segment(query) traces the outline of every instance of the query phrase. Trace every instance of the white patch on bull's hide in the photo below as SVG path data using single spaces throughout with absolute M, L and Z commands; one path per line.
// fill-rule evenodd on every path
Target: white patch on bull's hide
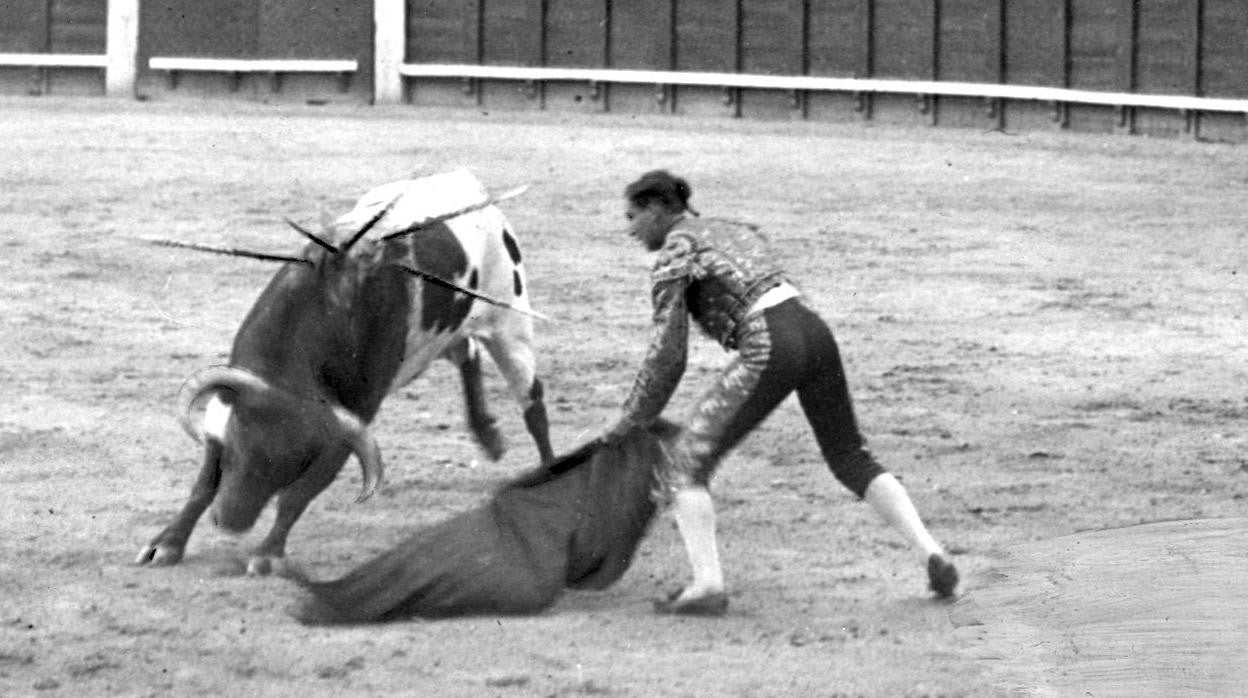
M 470 171 L 462 168 L 417 179 L 400 180 L 376 187 L 363 195 L 352 210 L 337 219 L 335 229 L 339 236 L 350 237 L 386 206 L 392 207 L 369 233 L 367 237 L 376 238 L 401 230 L 421 221 L 484 202 L 489 196 L 481 182 Z
M 382 185 L 367 192 L 351 210 L 337 219 L 334 226 L 338 238 L 349 238 L 373 217 L 390 206 L 389 210 L 368 233 L 367 238 L 376 239 L 432 218 L 483 203 L 489 195 L 482 183 L 467 169 L 458 169 L 415 179 L 401 180 Z M 502 234 L 505 229 L 515 236 L 504 214 L 496 206 L 488 206 L 450 219 L 445 222 L 465 253 L 467 264 L 464 275 L 446 280 L 462 287 L 468 287 L 468 275 L 475 269 L 478 275 L 475 291 L 489 297 L 510 302 L 520 309 L 529 309 L 528 293 L 514 294 L 516 274 L 524 281 L 523 267 L 513 264 L 504 246 Z M 389 388 L 392 393 L 423 373 L 450 346 L 464 337 L 493 335 L 514 336 L 519 331 L 528 337 L 528 318 L 516 312 L 481 302 L 474 302 L 462 326 L 449 331 L 432 332 L 421 327 L 423 307 L 422 284 L 412 283 L 413 294 L 404 359 Z
M 478 274 L 477 292 L 494 299 L 509 299 L 518 308 L 529 309 L 527 293 L 517 298 L 513 293 L 513 275 L 518 270 L 523 277 L 523 270 L 513 265 L 503 243 L 502 231 L 512 229 L 504 214 L 497 207 L 491 206 L 448 220 L 446 224 L 459 243 L 467 259 L 467 270 L 476 270 Z M 391 392 L 399 389 L 424 372 L 433 361 L 442 355 L 446 348 L 464 336 L 486 337 L 495 333 L 509 335 L 516 331 L 510 328 L 513 323 L 528 324 L 528 317 L 514 311 L 481 302 L 474 302 L 461 326 L 454 331 L 431 332 L 421 327 L 423 309 L 422 284 L 413 284 L 414 298 L 409 318 L 405 357 L 390 387 Z M 467 274 L 448 280 L 461 286 L 467 286 Z
M 203 430 L 206 437 L 224 443 L 228 421 L 231 415 L 232 407 L 224 403 L 215 393 L 210 398 L 206 404 L 203 422 Z

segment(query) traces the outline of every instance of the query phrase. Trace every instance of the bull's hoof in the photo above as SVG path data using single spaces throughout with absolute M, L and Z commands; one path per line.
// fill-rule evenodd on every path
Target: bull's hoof
M 275 574 L 281 576 L 285 576 L 286 572 L 286 562 L 284 557 L 278 556 L 254 555 L 247 560 L 246 572 L 247 576 L 252 577 L 268 576 Z
M 492 461 L 497 461 L 501 459 L 506 451 L 506 443 L 501 431 L 493 427 L 475 433 L 476 441 L 487 457 Z
M 135 559 L 134 564 L 140 566 L 149 566 L 154 567 L 174 565 L 181 561 L 184 553 L 184 547 L 172 545 L 165 543 L 152 543 L 142 548 Z

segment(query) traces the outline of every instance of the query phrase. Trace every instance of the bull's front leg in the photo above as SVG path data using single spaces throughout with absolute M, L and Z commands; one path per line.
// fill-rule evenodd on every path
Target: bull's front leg
M 478 344 L 473 339 L 465 339 L 446 351 L 444 356 L 457 365 L 460 372 L 462 387 L 464 395 L 467 422 L 471 433 L 478 444 L 490 459 L 497 461 L 503 456 L 506 450 L 506 441 L 501 431 L 497 426 L 497 419 L 489 410 L 485 400 L 481 364 L 481 357 Z
M 220 481 L 220 460 L 223 446 L 214 439 L 208 439 L 206 443 L 204 461 L 200 471 L 192 487 L 190 497 L 172 522 L 168 525 L 142 549 L 134 561 L 138 565 L 163 566 L 176 564 L 182 559 L 189 538 L 198 520 L 211 503 L 216 494 Z
M 347 459 L 348 451 L 332 448 L 316 462 L 304 475 L 278 494 L 274 522 L 268 534 L 252 551 L 247 562 L 246 573 L 250 576 L 264 576 L 276 571 L 280 574 L 286 571 L 286 543 L 291 530 L 312 500 L 331 484 Z

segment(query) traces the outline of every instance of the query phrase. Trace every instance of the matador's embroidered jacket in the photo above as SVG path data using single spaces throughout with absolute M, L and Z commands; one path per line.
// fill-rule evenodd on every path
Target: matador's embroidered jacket
M 771 262 L 767 242 L 755 227 L 726 220 L 686 218 L 677 223 L 667 235 L 652 270 L 653 333 L 647 354 L 623 410 L 626 422 L 645 424 L 658 417 L 676 389 L 686 367 L 689 316 L 693 317 L 705 333 L 729 351 L 737 347 L 737 329 L 754 303 L 767 291 L 786 281 L 782 271 Z

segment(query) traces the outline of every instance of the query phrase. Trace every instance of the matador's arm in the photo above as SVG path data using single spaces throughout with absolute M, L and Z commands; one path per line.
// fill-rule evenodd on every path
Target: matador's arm
M 629 396 L 623 405 L 622 428 L 650 423 L 660 415 L 677 388 L 687 365 L 689 319 L 685 299 L 685 292 L 688 285 L 687 279 L 679 278 L 656 282 L 653 290 L 654 322 L 650 344 Z

